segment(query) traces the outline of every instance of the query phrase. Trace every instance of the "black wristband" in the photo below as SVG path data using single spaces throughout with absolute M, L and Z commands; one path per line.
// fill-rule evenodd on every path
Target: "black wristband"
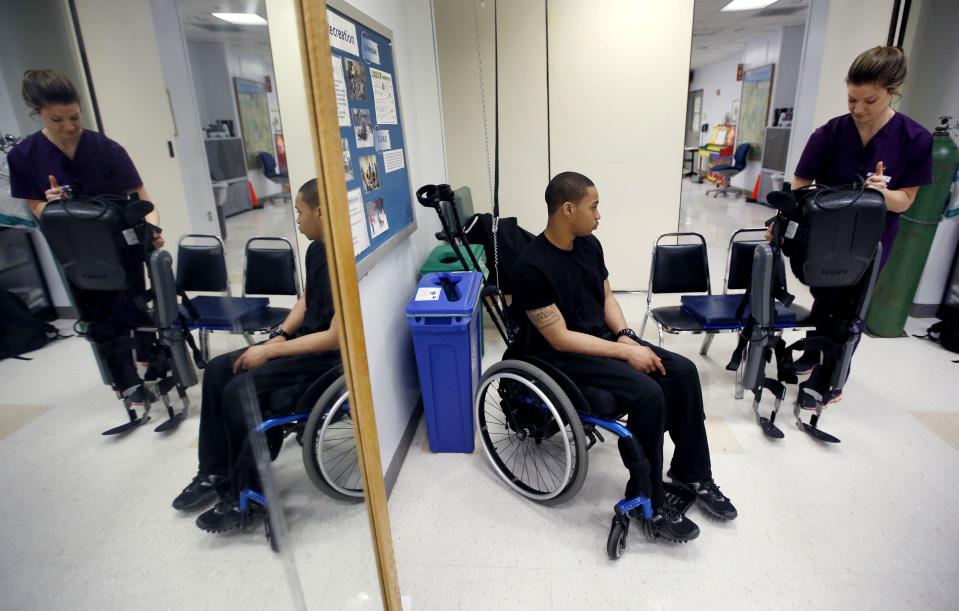
M 636 333 L 632 329 L 627 327 L 619 331 L 616 335 L 617 341 L 621 337 L 625 336 L 630 338 L 638 343 L 639 342 L 639 338 Z
M 272 330 L 269 335 L 269 339 L 272 339 L 278 336 L 282 336 L 285 339 L 290 339 L 290 335 L 280 326 L 278 326 Z

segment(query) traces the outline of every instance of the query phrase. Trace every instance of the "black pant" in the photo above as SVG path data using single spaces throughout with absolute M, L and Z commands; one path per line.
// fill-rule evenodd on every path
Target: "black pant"
M 578 385 L 592 386 L 612 393 L 617 400 L 617 404 L 627 415 L 627 426 L 639 443 L 651 467 L 650 480 L 653 504 L 658 507 L 664 500 L 662 483 L 663 459 L 663 433 L 667 430 L 676 447 L 670 466 L 673 477 L 685 481 L 696 481 L 711 478 L 711 465 L 704 423 L 705 415 L 698 370 L 693 362 L 686 358 L 643 341 L 643 345 L 651 348 L 662 361 L 667 375 L 642 373 L 621 360 L 568 353 L 548 353 L 540 356 L 559 368 Z M 642 478 L 632 471 L 624 493 L 628 499 L 642 494 Z
M 126 346 L 118 345 L 114 340 L 132 337 L 134 329 L 140 326 L 149 326 L 153 324 L 145 310 L 136 303 L 132 295 L 143 291 L 143 287 L 134 287 L 129 292 L 113 291 L 87 291 L 70 285 L 81 317 L 90 324 L 88 334 L 90 339 L 101 347 L 101 353 L 106 366 L 113 380 L 113 388 L 120 392 L 143 383 L 134 364 L 132 343 Z M 137 337 L 137 343 L 142 345 L 146 343 L 143 339 Z
M 204 370 L 199 441 L 199 472 L 227 477 L 233 490 L 236 494 L 245 487 L 260 488 L 254 456 L 249 441 L 249 434 L 253 427 L 252 418 L 247 416 L 251 409 L 263 410 L 273 391 L 293 386 L 301 386 L 303 391 L 324 373 L 341 362 L 339 352 L 304 355 L 274 359 L 251 371 L 234 374 L 233 363 L 246 349 L 241 349 L 212 359 Z M 291 413 L 295 407 L 294 402 L 286 405 L 268 405 L 271 411 L 277 413 Z

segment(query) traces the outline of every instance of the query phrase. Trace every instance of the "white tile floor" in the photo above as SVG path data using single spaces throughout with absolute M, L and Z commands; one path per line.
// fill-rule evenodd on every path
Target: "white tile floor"
M 957 372 L 947 353 L 927 342 L 915 339 L 863 339 L 844 401 L 828 411 L 822 425 L 844 440 L 840 446 L 823 447 L 792 426 L 783 426 L 787 438 L 775 444 L 764 438 L 754 421 L 749 400 L 734 400 L 734 374 L 723 370 L 736 341 L 731 334 L 717 337 L 707 358 L 698 356 L 698 338 L 667 336 L 666 347 L 691 357 L 699 367 L 704 389 L 715 477 L 736 503 L 741 516 L 731 524 L 712 521 L 695 507 L 690 514 L 702 527 L 700 539 L 685 545 L 651 544 L 635 533 L 622 560 L 610 562 L 604 553 L 612 506 L 621 496 L 626 475 L 613 442 L 590 451 L 588 480 L 575 498 L 558 509 L 531 504 L 507 489 L 494 474 L 480 448 L 472 455 L 432 455 L 421 428 L 394 491 L 390 507 L 401 585 L 417 609 L 516 609 L 659 608 L 770 609 L 791 608 L 854 609 L 959 608 L 959 528 L 951 509 L 959 499 L 955 475 L 959 462 L 953 422 L 959 421 L 959 403 L 952 392 Z M 769 208 L 734 200 L 704 198 L 705 185 L 685 184 L 682 229 L 703 232 L 708 242 L 714 287 L 721 288 L 726 242 L 735 228 L 760 225 L 773 214 Z M 630 323 L 638 329 L 645 304 L 645 295 L 625 295 L 620 297 Z M 487 330 L 486 367 L 498 360 L 503 347 L 495 331 Z M 801 303 L 809 304 L 808 291 L 794 281 L 790 287 Z M 910 320 L 910 330 L 917 333 L 927 322 Z M 939 423 L 941 437 L 924 422 Z
M 693 358 L 701 370 L 716 478 L 740 509 L 740 518 L 728 525 L 707 520 L 697 508 L 691 514 L 704 533 L 688 545 L 649 544 L 635 535 L 620 562 L 606 560 L 605 547 L 611 508 L 622 492 L 625 473 L 613 443 L 591 451 L 589 475 L 578 497 L 558 508 L 546 508 L 525 501 L 501 485 L 483 455 L 430 454 L 421 428 L 389 502 L 402 590 L 414 609 L 480 609 L 697 608 L 954 609 L 959 607 L 959 524 L 951 513 L 959 500 L 956 373 L 949 354 L 919 339 L 863 339 L 844 401 L 829 410 L 823 426 L 844 440 L 840 446 L 822 447 L 792 427 L 780 443 L 767 442 L 753 421 L 749 403 L 733 399 L 733 375 L 723 370 L 735 338 L 719 336 L 707 357 L 699 357 L 696 338 L 667 336 L 666 346 Z M 260 532 L 219 538 L 197 531 L 190 517 L 175 513 L 168 504 L 196 469 L 197 409 L 177 432 L 164 438 L 145 428 L 121 439 L 103 439 L 98 432 L 119 423 L 122 413 L 109 391 L 100 383 L 86 342 L 73 337 L 36 352 L 33 361 L 0 361 L 0 517 L 0 609 L 232 609 L 240 605 L 281 610 L 292 606 L 283 560 L 270 553 Z M 298 448 L 290 444 L 274 466 L 294 548 L 296 568 L 306 604 L 311 609 L 374 609 L 379 605 L 364 507 L 337 503 L 315 491 L 303 474 Z M 702 231 L 709 242 L 714 285 L 721 282 L 726 240 L 734 228 L 761 224 L 771 211 L 739 200 L 703 199 L 703 186 L 685 184 L 682 227 Z M 645 296 L 622 296 L 628 320 L 638 328 Z M 502 348 L 488 330 L 486 366 L 495 361 Z M 236 338 L 214 334 L 214 352 L 236 347 Z M 808 303 L 808 293 L 791 284 L 801 303 Z M 920 331 L 928 322 L 910 320 L 909 331 Z

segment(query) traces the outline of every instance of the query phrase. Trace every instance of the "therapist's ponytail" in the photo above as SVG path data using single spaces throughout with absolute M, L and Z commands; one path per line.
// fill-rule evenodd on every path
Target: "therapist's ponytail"
M 860 85 L 876 83 L 887 90 L 891 95 L 900 95 L 900 90 L 906 78 L 907 72 L 906 58 L 901 48 L 889 46 L 878 46 L 861 53 L 853 62 L 849 69 L 846 79 L 847 84 Z
M 74 86 L 67 77 L 51 69 L 43 69 L 41 70 L 27 70 L 24 74 L 21 93 L 24 101 L 34 114 L 38 114 L 44 106 L 52 104 L 67 105 L 80 102 L 79 97 Z

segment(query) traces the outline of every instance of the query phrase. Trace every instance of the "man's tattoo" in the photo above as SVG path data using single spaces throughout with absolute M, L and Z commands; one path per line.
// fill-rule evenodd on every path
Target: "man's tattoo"
M 555 305 L 551 305 L 543 308 L 527 311 L 527 315 L 529 319 L 537 329 L 542 329 L 558 322 L 561 318 L 560 313 Z

